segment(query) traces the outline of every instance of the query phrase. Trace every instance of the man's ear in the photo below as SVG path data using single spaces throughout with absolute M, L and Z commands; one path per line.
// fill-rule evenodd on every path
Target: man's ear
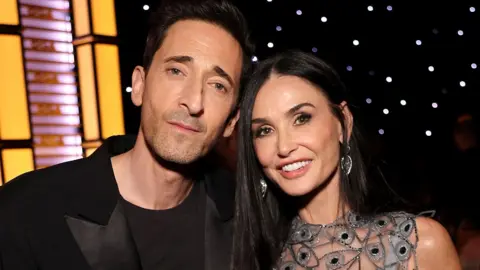
M 144 68 L 140 66 L 136 66 L 132 74 L 132 90 L 131 97 L 133 104 L 137 106 L 141 106 L 143 102 L 143 96 L 145 88 L 146 82 L 146 76 Z
M 341 133 L 340 142 L 344 143 L 343 142 L 343 132 L 347 132 L 347 140 L 351 140 L 350 139 L 352 133 L 353 125 L 353 116 L 350 110 L 346 101 L 342 101 L 340 105 L 340 108 L 343 115 L 345 126 L 345 130 L 341 130 Z
M 223 137 L 230 137 L 234 131 L 235 129 L 236 123 L 238 122 L 240 115 L 240 111 L 237 109 L 235 116 L 230 119 L 225 128 L 223 135 Z

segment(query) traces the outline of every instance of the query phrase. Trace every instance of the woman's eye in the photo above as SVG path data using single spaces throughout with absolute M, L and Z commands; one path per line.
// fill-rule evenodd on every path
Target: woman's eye
M 307 114 L 300 114 L 295 120 L 295 125 L 301 125 L 306 123 L 311 119 L 311 115 Z
M 265 136 L 271 133 L 272 131 L 272 129 L 268 127 L 264 127 L 257 129 L 255 133 L 255 137 L 257 138 Z

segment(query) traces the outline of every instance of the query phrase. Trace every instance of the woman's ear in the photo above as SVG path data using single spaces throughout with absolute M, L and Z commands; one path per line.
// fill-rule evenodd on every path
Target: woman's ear
M 340 109 L 344 119 L 345 129 L 346 130 L 342 130 L 340 141 L 342 144 L 343 142 L 343 137 L 344 139 L 343 132 L 347 132 L 346 137 L 348 141 L 350 140 L 353 128 L 353 116 L 350 110 L 346 101 L 344 101 L 340 103 Z

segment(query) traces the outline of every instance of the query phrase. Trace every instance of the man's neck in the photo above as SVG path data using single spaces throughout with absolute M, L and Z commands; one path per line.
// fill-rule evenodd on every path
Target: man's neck
M 147 209 L 156 210 L 160 210 L 173 208 L 180 204 L 189 194 L 193 186 L 193 180 L 181 172 L 169 169 L 158 161 L 148 148 L 143 137 L 139 134 L 134 147 L 129 151 L 123 154 L 112 157 L 111 161 L 115 177 L 120 193 L 124 199 L 137 206 Z

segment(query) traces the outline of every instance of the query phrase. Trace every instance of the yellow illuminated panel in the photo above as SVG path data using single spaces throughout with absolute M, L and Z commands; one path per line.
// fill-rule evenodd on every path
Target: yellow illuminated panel
M 121 91 L 120 72 L 118 54 L 118 49 L 116 45 L 100 44 L 95 44 L 96 65 L 97 75 L 98 94 L 100 110 L 101 135 L 103 139 L 107 138 L 114 135 L 120 135 L 124 134 L 124 130 L 123 113 Z
M 30 139 L 30 131 L 28 105 L 26 93 L 24 71 L 22 53 L 21 40 L 20 36 L 12 35 L 0 35 L 0 124 L 0 139 L 5 140 L 13 140 Z
M 3 183 L 2 176 L 1 167 L 2 169 L 1 157 L 0 159 L 0 185 L 1 187 Z
M 7 182 L 22 174 L 34 170 L 33 154 L 33 150 L 26 148 L 28 149 L 6 149 L 2 150 L 2 158 L 4 169 L 4 176 L 5 182 Z
M 73 11 L 74 17 L 75 35 L 78 37 L 90 34 L 90 22 L 89 13 L 88 0 L 73 0 Z M 96 0 L 92 2 L 95 2 L 99 0 Z
M 19 23 L 17 4 L 17 0 L 1 0 L 0 3 L 0 24 L 14 25 L 18 25 Z
M 88 157 L 96 151 L 96 148 L 92 148 L 88 149 L 85 149 L 85 156 Z
M 94 34 L 98 35 L 113 36 L 117 36 L 116 24 L 115 9 L 114 0 L 95 0 L 91 2 L 92 12 L 93 30 Z
M 77 46 L 77 56 L 80 91 L 82 114 L 84 137 L 85 140 L 98 140 L 100 137 L 98 121 L 98 113 L 96 93 L 92 46 L 88 44 L 86 45 Z

